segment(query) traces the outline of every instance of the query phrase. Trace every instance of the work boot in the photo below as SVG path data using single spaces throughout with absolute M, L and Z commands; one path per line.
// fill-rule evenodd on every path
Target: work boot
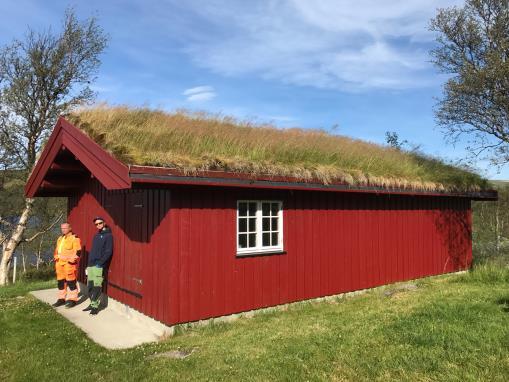
M 97 308 L 91 308 L 90 313 L 88 314 L 93 315 L 97 315 L 99 311 L 99 309 Z
M 87 311 L 90 311 L 92 308 L 92 306 L 90 305 L 88 306 L 81 311 L 85 311 L 83 312 Z
M 54 307 L 58 307 L 64 305 L 65 305 L 65 300 L 63 299 L 59 299 L 53 304 L 51 305 Z
M 72 307 L 76 306 L 76 302 L 72 300 L 70 300 L 66 302 L 65 307 L 68 308 L 74 308 Z

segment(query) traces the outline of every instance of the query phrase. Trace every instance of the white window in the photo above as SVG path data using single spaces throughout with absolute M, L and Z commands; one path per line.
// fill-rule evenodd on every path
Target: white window
M 277 201 L 242 200 L 237 202 L 237 254 L 243 254 L 278 251 L 283 251 L 283 242 L 282 201 Z

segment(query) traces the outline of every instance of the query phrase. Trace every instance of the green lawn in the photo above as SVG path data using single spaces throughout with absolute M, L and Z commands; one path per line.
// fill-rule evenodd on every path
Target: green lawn
M 398 292 L 388 297 L 379 289 L 366 294 L 332 303 L 311 303 L 295 306 L 286 311 L 261 314 L 251 319 L 241 319 L 233 323 L 186 330 L 164 342 L 143 346 L 127 351 L 108 351 L 91 342 L 85 335 L 49 307 L 26 294 L 29 289 L 48 287 L 48 281 L 0 289 L 0 380 L 101 381 L 149 380 L 172 381 L 203 380 L 289 380 L 350 380 L 355 381 L 388 380 L 506 381 L 509 375 L 509 270 L 484 268 L 464 275 L 446 276 L 417 281 L 418 290 Z M 151 355 L 174 349 L 195 350 L 188 358 L 181 360 L 162 358 L 151 359 Z

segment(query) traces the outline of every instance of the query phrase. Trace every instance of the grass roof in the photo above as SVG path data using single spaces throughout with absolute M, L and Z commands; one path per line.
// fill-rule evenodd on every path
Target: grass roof
M 267 124 L 257 124 L 225 116 L 183 111 L 169 113 L 146 108 L 116 107 L 101 105 L 90 108 L 81 109 L 67 116 L 68 120 L 80 129 L 119 160 L 127 164 L 136 165 L 159 166 L 179 169 L 191 174 L 203 170 L 219 170 L 257 175 L 274 175 L 295 177 L 307 181 L 317 181 L 327 184 L 338 182 L 362 186 L 376 186 L 435 191 L 477 191 L 487 188 L 487 181 L 474 173 L 445 163 L 441 160 L 413 152 L 404 151 L 342 136 L 330 134 L 324 131 L 298 128 L 283 129 Z

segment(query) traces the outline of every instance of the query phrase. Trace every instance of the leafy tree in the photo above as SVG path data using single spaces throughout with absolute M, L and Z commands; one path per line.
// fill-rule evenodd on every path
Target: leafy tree
M 100 64 L 100 55 L 106 47 L 107 37 L 94 17 L 80 22 L 71 9 L 66 11 L 60 33 L 55 34 L 49 29 L 43 32 L 28 31 L 24 40 L 15 40 L 9 45 L 0 50 L 0 157 L 3 161 L 3 175 L 12 174 L 25 180 L 35 164 L 37 155 L 52 129 L 59 115 L 64 114 L 74 107 L 92 101 L 95 95 L 90 88 Z M 0 285 L 6 285 L 8 267 L 14 252 L 19 244 L 23 240 L 29 218 L 34 209 L 34 200 L 26 198 L 21 206 L 15 220 L 8 221 L 0 215 L 0 241 L 2 245 L 2 258 L 0 262 Z
M 430 29 L 437 33 L 437 47 L 431 51 L 432 60 L 441 71 L 450 75 L 443 88 L 443 96 L 437 105 L 436 116 L 439 123 L 444 129 L 447 137 L 454 142 L 463 136 L 467 137 L 469 152 L 473 158 L 482 156 L 499 165 L 509 162 L 509 0 L 466 0 L 465 6 L 440 9 L 431 23 Z
M 387 131 L 385 133 L 386 143 L 390 146 L 396 149 L 400 150 L 402 146 L 402 142 L 400 141 L 399 136 L 397 132 L 393 132 Z

